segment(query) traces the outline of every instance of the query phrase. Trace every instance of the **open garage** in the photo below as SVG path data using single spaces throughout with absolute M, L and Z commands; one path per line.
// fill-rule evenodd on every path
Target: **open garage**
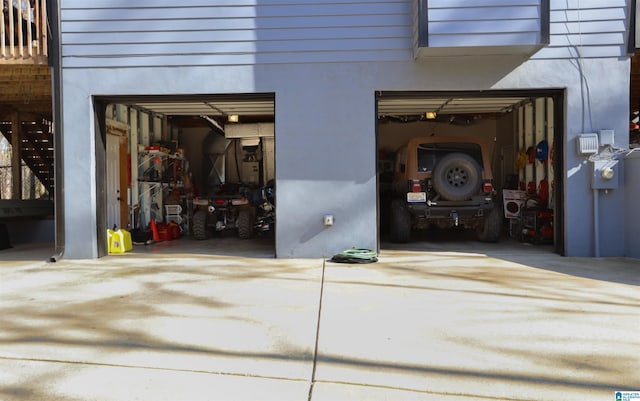
M 422 241 L 443 241 L 458 242 L 463 251 L 466 241 L 496 242 L 501 241 L 539 245 L 550 245 L 555 252 L 563 253 L 562 197 L 562 158 L 556 156 L 562 154 L 562 91 L 414 92 L 382 91 L 377 93 L 377 138 L 379 189 L 379 223 L 382 242 L 403 243 Z
M 274 255 L 275 205 L 275 161 L 274 94 L 239 94 L 233 95 L 143 97 L 113 97 L 96 99 L 97 137 L 104 150 L 105 197 L 98 200 L 105 202 L 104 213 L 99 217 L 106 220 L 107 233 L 98 241 L 107 245 L 110 254 L 128 251 L 119 236 L 130 234 L 136 250 L 143 250 L 146 245 L 162 243 L 175 249 L 181 240 L 203 242 L 196 247 L 206 249 L 210 241 L 227 242 L 232 238 L 245 241 L 244 248 L 250 248 L 253 243 L 261 250 L 268 246 Z

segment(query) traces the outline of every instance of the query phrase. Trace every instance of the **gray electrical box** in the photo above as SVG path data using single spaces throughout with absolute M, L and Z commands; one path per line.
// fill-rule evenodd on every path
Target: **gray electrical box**
M 618 160 L 599 160 L 594 162 L 592 188 L 593 189 L 618 189 L 619 177 Z

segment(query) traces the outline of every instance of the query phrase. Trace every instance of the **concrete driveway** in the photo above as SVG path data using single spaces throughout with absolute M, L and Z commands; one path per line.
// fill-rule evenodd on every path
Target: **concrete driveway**
M 284 260 L 270 258 L 270 248 L 261 244 L 241 250 L 233 242 L 184 242 L 180 245 L 162 243 L 123 255 L 105 257 L 99 260 L 46 262 L 50 249 L 18 248 L 0 252 L 0 400 L 536 400 L 615 400 L 614 391 L 640 391 L 640 261 L 629 259 L 562 258 L 543 247 L 467 244 L 465 252 L 453 251 L 453 245 L 418 243 L 400 248 L 386 247 L 377 263 L 360 265 L 335 264 L 322 259 Z

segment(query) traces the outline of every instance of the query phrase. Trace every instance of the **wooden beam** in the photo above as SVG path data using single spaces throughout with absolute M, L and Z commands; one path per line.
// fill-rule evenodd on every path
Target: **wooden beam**
M 12 151 L 12 199 L 16 200 L 18 199 L 22 199 L 22 182 L 21 159 L 21 131 L 20 117 L 18 112 L 14 112 L 12 118 L 12 135 L 11 139 Z
M 32 117 L 23 117 L 28 120 L 36 120 L 40 118 L 46 119 L 50 121 L 52 120 L 52 105 L 50 97 L 47 101 L 33 101 L 26 104 L 22 103 L 4 104 L 0 101 L 0 121 L 11 121 L 11 117 L 14 112 L 24 113 L 29 115 Z

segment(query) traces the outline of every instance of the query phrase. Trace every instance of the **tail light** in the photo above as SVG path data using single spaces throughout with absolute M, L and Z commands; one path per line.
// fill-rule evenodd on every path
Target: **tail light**
M 413 180 L 411 190 L 412 188 L 412 192 L 422 192 L 422 186 L 419 180 Z
M 218 199 L 214 200 L 214 202 L 216 205 L 224 205 L 226 201 L 223 199 Z
M 493 191 L 493 185 L 491 181 L 485 181 L 483 184 L 483 192 L 485 193 L 489 193 Z

